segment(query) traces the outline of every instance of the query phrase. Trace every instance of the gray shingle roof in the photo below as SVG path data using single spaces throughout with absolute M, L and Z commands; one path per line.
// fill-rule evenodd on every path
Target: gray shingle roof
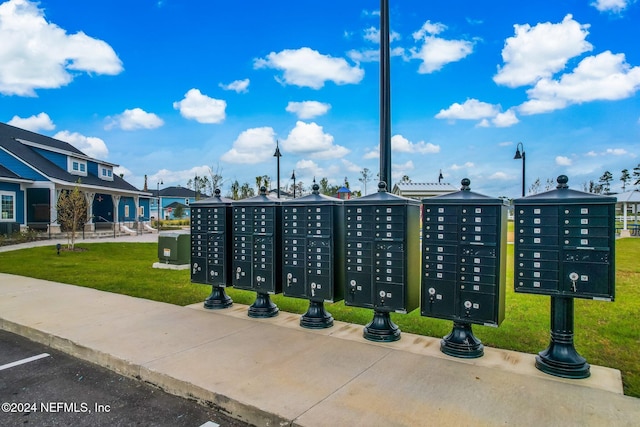
M 90 173 L 85 176 L 80 177 L 69 173 L 44 157 L 31 147 L 18 141 L 23 140 L 31 142 L 57 150 L 79 155 L 83 158 L 88 157 L 72 145 L 62 141 L 2 123 L 0 123 L 0 146 L 29 165 L 33 168 L 49 178 L 73 184 L 80 179 L 82 184 L 102 187 L 131 192 L 141 192 L 137 188 L 130 184 L 120 177 L 114 174 L 113 181 L 104 180 Z M 101 160 L 94 159 L 98 164 Z

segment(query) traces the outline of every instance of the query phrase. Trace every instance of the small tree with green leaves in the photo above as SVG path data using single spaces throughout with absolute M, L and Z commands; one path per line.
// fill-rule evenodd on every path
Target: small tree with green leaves
M 182 219 L 183 218 L 185 213 L 184 208 L 182 205 L 178 204 L 173 210 L 173 216 L 178 219 Z
M 62 231 L 67 231 L 69 240 L 68 248 L 73 250 L 75 247 L 76 232 L 82 228 L 87 220 L 87 201 L 77 185 L 71 191 L 67 190 L 63 190 L 60 195 L 57 202 L 57 221 L 61 226 Z

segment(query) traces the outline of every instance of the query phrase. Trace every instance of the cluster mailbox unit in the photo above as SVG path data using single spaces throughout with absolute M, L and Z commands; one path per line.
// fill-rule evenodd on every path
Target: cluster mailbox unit
M 515 292 L 551 295 L 551 344 L 536 357 L 536 367 L 542 371 L 553 375 L 570 378 L 584 378 L 590 375 L 588 363 L 575 350 L 573 342 L 574 298 L 584 298 L 596 300 L 613 301 L 615 276 L 615 197 L 595 195 L 568 189 L 566 176 L 562 175 L 557 178 L 557 188 L 547 192 L 515 200 L 514 273 Z
M 364 338 L 373 341 L 394 341 L 400 339 L 400 330 L 390 319 L 390 312 L 408 313 L 419 306 L 420 276 L 420 261 L 419 224 L 420 206 L 419 201 L 386 193 L 386 183 L 381 182 L 377 193 L 345 201 L 346 249 L 346 274 L 345 305 L 374 309 L 374 320 L 364 328 Z
M 275 317 L 278 313 L 278 308 L 270 299 L 270 294 L 277 294 L 282 291 L 281 272 L 281 200 L 266 195 L 266 187 L 262 186 L 257 196 L 233 202 L 233 212 L 232 216 L 233 238 L 232 283 L 235 288 L 256 291 L 257 295 L 255 302 L 248 308 L 248 316 L 258 318 Z
M 343 299 L 345 273 L 344 268 L 344 219 L 343 200 L 319 194 L 319 186 L 314 183 L 312 194 L 300 198 L 284 201 L 282 208 L 283 212 L 282 289 L 284 296 L 310 300 L 309 310 L 300 318 L 300 326 L 308 328 L 327 328 L 333 326 L 333 317 L 324 309 L 324 302 L 335 302 Z
M 441 341 L 441 351 L 452 356 L 468 358 L 483 356 L 483 345 L 472 333 L 471 324 L 497 326 L 503 321 L 505 311 L 507 207 L 502 199 L 488 197 L 470 191 L 470 181 L 463 178 L 461 191 L 423 200 L 422 260 L 423 270 L 421 293 L 421 315 L 431 317 L 454 320 L 453 331 Z
M 225 287 L 231 284 L 231 228 L 232 200 L 221 197 L 220 190 L 216 188 L 214 197 L 191 203 L 191 281 L 195 283 L 208 284 L 212 285 L 212 294 L 204 301 L 204 307 L 212 309 L 219 309 L 228 307 L 232 305 L 232 300 L 224 291 Z

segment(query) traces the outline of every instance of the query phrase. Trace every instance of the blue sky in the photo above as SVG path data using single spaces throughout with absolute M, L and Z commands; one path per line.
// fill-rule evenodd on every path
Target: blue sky
M 360 170 L 379 171 L 379 0 L 322 1 L 114 0 L 100 2 L 81 0 L 11 0 L 0 3 L 0 121 L 68 141 L 93 157 L 115 163 L 128 181 L 141 188 L 147 174 L 149 186 L 185 185 L 190 178 L 217 170 L 225 177 L 224 193 L 234 179 L 254 185 L 256 176 L 267 175 L 276 181 L 275 145 L 280 143 L 282 185 L 287 184 L 294 168 L 298 181 L 310 185 L 314 176 L 340 185 L 347 176 L 352 188 L 361 189 Z M 472 189 L 491 196 L 520 196 L 522 162 L 513 159 L 517 142 L 522 142 L 526 153 L 527 185 L 566 173 L 574 189 L 610 170 L 614 176 L 613 191 L 620 190 L 620 171 L 640 165 L 640 3 L 633 0 L 568 0 L 555 2 L 471 1 L 434 2 L 390 0 L 392 173 L 395 181 L 407 174 L 413 182 L 436 182 L 441 169 L 446 181 L 458 186 L 462 178 L 470 177 Z

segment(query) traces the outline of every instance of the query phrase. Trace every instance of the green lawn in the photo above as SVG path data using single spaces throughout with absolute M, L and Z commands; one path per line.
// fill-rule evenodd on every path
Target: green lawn
M 77 285 L 180 305 L 185 305 L 203 301 L 211 291 L 210 286 L 191 284 L 188 270 L 177 271 L 153 269 L 152 265 L 157 259 L 157 243 L 81 243 L 76 246 L 88 250 L 81 252 L 63 252 L 58 257 L 53 246 L 13 251 L 0 254 L 0 272 L 22 275 Z M 640 311 L 640 263 L 636 260 L 640 250 L 640 239 L 620 239 L 616 245 L 616 301 L 611 303 L 577 299 L 575 303 L 575 347 L 590 363 L 619 369 L 622 373 L 625 394 L 640 398 L 640 323 L 637 318 Z M 474 326 L 474 334 L 488 346 L 533 353 L 537 353 L 547 347 L 549 340 L 549 297 L 513 293 L 512 246 L 510 244 L 507 276 L 506 319 L 499 328 Z M 441 338 L 451 330 L 452 322 L 422 317 L 416 310 L 408 315 L 391 314 L 393 321 L 399 325 L 402 331 Z M 325 306 L 335 319 L 352 323 L 367 324 L 372 318 L 372 310 L 344 307 L 343 301 Z M 282 311 L 305 313 L 308 301 L 278 296 L 272 298 Z M 255 293 L 228 288 L 227 293 L 238 303 L 251 304 L 255 298 Z

